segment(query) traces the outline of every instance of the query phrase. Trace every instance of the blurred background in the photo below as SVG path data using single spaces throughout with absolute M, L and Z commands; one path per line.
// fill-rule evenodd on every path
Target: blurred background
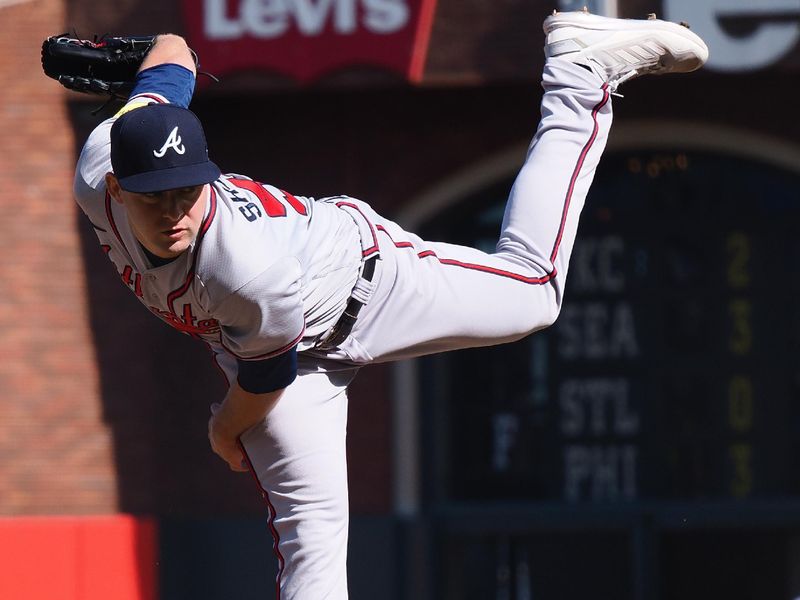
M 562 315 L 555 327 L 516 344 L 364 369 L 351 388 L 348 443 L 351 497 L 350 589 L 353 600 L 792 599 L 800 596 L 800 166 L 800 0 L 601 0 L 586 3 L 594 13 L 625 17 L 658 16 L 690 23 L 712 52 L 706 70 L 688 76 L 641 79 L 626 84 L 614 100 L 615 124 L 583 217 Z M 180 33 L 220 83 L 201 78 L 192 107 L 205 123 L 212 158 L 226 171 L 242 173 L 303 196 L 351 194 L 427 237 L 493 248 L 506 196 L 539 119 L 542 19 L 554 9 L 579 9 L 585 2 L 512 0 L 0 0 L 0 208 L 0 598 L 19 600 L 274 599 L 276 565 L 261 498 L 250 478 L 230 472 L 206 445 L 207 408 L 225 392 L 205 350 L 149 316 L 124 288 L 71 197 L 72 172 L 81 144 L 94 126 L 117 109 L 66 91 L 40 73 L 40 43 L 46 36 L 68 31 L 79 35 Z

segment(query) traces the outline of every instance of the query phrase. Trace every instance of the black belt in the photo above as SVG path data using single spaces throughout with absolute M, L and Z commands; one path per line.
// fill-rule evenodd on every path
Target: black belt
M 328 350 L 336 347 L 344 341 L 350 334 L 357 319 L 359 313 L 365 304 L 354 297 L 351 296 L 342 315 L 332 328 L 328 334 L 316 347 L 316 349 L 324 350 Z M 374 276 L 375 268 L 378 257 L 374 256 L 364 261 L 362 272 L 360 275 L 360 279 L 370 282 Z

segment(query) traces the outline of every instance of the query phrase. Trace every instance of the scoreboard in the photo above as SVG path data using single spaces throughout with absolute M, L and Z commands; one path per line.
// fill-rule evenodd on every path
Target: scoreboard
M 682 502 L 796 498 L 800 493 L 800 175 L 774 166 L 712 152 L 645 150 L 605 154 L 585 207 L 571 262 L 561 315 L 553 327 L 514 344 L 428 357 L 421 362 L 421 391 L 432 429 L 428 440 L 437 458 L 430 477 L 436 502 L 445 504 L 478 501 L 530 501 L 569 505 L 632 505 L 649 500 Z M 485 188 L 428 224 L 423 236 L 494 250 L 510 179 Z

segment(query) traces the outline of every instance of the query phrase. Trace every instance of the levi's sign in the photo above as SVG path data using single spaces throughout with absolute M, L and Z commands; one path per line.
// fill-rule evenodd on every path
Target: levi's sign
M 436 0 L 202 0 L 198 11 L 198 0 L 183 0 L 183 6 L 189 33 L 189 42 L 202 58 L 202 68 L 217 75 L 237 71 L 269 70 L 306 82 L 336 70 L 352 67 L 379 67 L 399 72 L 415 82 L 421 79 Z
M 228 13 L 228 0 L 205 0 L 205 34 L 211 39 L 235 39 L 247 34 L 257 38 L 270 39 L 281 37 L 294 25 L 301 34 L 309 37 L 320 36 L 328 25 L 336 35 L 350 35 L 356 33 L 361 25 L 366 31 L 378 34 L 389 34 L 398 32 L 409 24 L 409 7 L 405 0 L 301 0 L 297 1 L 277 0 L 241 0 L 238 4 L 239 12 Z

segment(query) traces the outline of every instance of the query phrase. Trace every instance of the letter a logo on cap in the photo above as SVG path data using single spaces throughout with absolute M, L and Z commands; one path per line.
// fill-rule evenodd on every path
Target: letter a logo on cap
M 181 138 L 178 134 L 178 125 L 171 132 L 160 150 L 154 150 L 153 153 L 157 158 L 163 158 L 167 150 L 171 148 L 180 155 L 184 154 L 186 150 Z

